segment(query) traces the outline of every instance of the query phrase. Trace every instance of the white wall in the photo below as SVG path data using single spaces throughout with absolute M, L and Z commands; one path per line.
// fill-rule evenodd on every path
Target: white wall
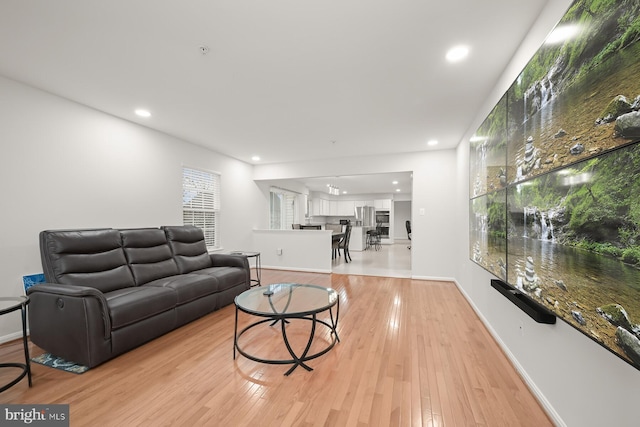
M 294 179 L 307 177 L 349 175 L 406 171 L 413 171 L 412 208 L 412 274 L 414 278 L 447 279 L 455 279 L 457 267 L 454 257 L 458 244 L 453 238 L 456 226 L 455 217 L 451 214 L 456 207 L 456 199 L 451 190 L 456 181 L 456 150 L 440 150 L 427 152 L 356 158 L 341 158 L 328 161 L 313 161 L 284 164 L 259 165 L 254 168 L 255 180 Z
M 469 260 L 468 237 L 469 212 L 468 139 L 511 84 L 569 5 L 571 0 L 550 1 L 493 92 L 487 97 L 487 103 L 476 119 L 475 126 L 471 128 L 458 148 L 456 191 L 458 200 L 456 204 L 457 222 L 455 239 L 460 242 L 455 258 L 458 266 L 457 283 L 481 318 L 559 425 L 589 427 L 594 426 L 634 426 L 639 424 L 637 404 L 640 393 L 640 372 L 559 319 L 556 325 L 542 325 L 535 322 L 490 286 L 490 280 L 495 277 Z M 519 325 L 523 325 L 524 337 L 519 332 Z
M 260 213 L 268 211 L 268 203 L 252 179 L 252 166 L 169 136 L 97 111 L 4 78 L 0 77 L 0 136 L 1 140 L 0 173 L 1 219 L 4 229 L 0 245 L 0 296 L 23 295 L 22 276 L 42 272 L 39 254 L 38 233 L 46 229 L 102 227 L 141 227 L 182 224 L 181 206 L 182 194 L 181 171 L 183 164 L 220 172 L 222 185 L 221 242 L 227 249 L 251 249 L 253 228 L 266 228 L 266 222 Z M 0 342 L 16 337 L 20 330 L 19 316 L 7 315 L 0 318 Z
M 327 273 L 331 273 L 332 269 L 331 264 L 332 240 L 330 231 L 320 230 L 253 230 L 253 250 L 261 252 L 261 264 L 263 268 Z

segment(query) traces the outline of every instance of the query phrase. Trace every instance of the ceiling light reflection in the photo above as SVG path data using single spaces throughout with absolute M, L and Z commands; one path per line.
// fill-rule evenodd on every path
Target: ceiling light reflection
M 589 183 L 592 179 L 592 173 L 585 172 L 579 174 L 566 176 L 566 177 L 562 179 L 562 184 L 565 186 L 570 186 L 584 184 Z
M 570 39 L 577 35 L 579 28 L 577 25 L 565 25 L 556 27 L 549 35 L 545 41 L 545 44 L 554 44 L 561 43 Z

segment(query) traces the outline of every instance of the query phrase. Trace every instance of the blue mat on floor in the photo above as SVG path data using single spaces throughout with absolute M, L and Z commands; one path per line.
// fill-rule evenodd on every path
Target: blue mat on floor
M 31 360 L 36 363 L 40 364 L 57 369 L 77 374 L 81 374 L 90 369 L 86 366 L 80 365 L 75 363 L 50 354 L 51 353 L 45 353 L 39 356 L 35 357 L 34 356 Z

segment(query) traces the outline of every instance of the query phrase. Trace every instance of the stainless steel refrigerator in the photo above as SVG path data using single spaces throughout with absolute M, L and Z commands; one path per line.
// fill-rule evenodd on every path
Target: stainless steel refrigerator
M 356 226 L 371 227 L 376 227 L 376 220 L 375 207 L 371 206 L 362 206 L 360 207 L 355 207 Z

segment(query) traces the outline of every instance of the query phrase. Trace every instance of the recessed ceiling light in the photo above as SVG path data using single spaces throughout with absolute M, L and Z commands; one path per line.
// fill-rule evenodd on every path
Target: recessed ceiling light
M 577 34 L 579 29 L 577 25 L 566 25 L 557 27 L 551 32 L 545 41 L 545 44 L 554 44 L 563 42 L 571 38 Z
M 450 62 L 457 62 L 467 57 L 469 53 L 469 48 L 464 45 L 459 45 L 450 49 L 446 54 L 446 59 Z
M 135 114 L 141 117 L 150 117 L 151 115 L 151 114 L 148 110 L 142 109 L 136 109 L 135 112 Z
M 393 181 L 392 183 L 393 185 L 397 185 L 398 183 L 398 181 Z
M 345 190 L 341 192 L 343 193 L 341 194 L 347 194 L 347 191 Z
M 397 192 L 400 192 L 402 190 L 398 188 L 399 189 L 394 190 Z
M 254 161 L 259 161 L 262 159 L 258 156 L 252 156 L 251 160 Z
M 434 139 L 433 140 L 429 140 L 427 143 L 427 145 L 432 146 L 434 146 L 438 144 L 438 141 Z

